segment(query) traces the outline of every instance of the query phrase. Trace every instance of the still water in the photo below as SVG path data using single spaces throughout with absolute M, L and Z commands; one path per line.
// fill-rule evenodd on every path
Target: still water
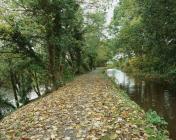
M 0 88 L 0 96 L 4 98 L 5 99 L 6 99 L 15 106 L 16 106 L 15 98 L 14 97 L 13 90 L 2 88 Z M 30 101 L 31 101 L 38 98 L 38 96 L 33 89 L 31 92 L 27 93 L 27 97 L 29 100 Z M 44 86 L 40 86 L 40 91 L 42 96 L 45 92 L 45 90 Z M 18 99 L 20 99 L 20 96 L 18 96 Z M 21 104 L 20 104 L 21 106 L 23 105 Z
M 119 70 L 115 69 L 108 69 L 107 72 L 108 76 L 115 78 L 115 82 L 121 86 L 119 87 L 121 87 L 126 90 L 131 99 L 137 103 L 139 105 L 146 111 L 150 109 L 157 111 L 157 113 L 161 116 L 163 116 L 168 123 L 168 129 L 170 133 L 170 137 L 175 140 L 176 140 L 176 90 L 173 85 L 169 85 L 165 83 L 162 81 L 154 81 L 140 80 L 136 78 L 129 76 L 125 73 Z

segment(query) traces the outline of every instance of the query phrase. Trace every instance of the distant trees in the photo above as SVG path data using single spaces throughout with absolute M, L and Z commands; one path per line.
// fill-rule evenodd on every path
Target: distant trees
M 112 24 L 112 28 L 115 35 L 114 39 L 116 43 L 117 48 L 128 55 L 130 59 L 128 59 L 128 67 L 131 66 L 137 70 L 142 71 L 148 73 L 154 73 L 165 74 L 175 76 L 176 68 L 175 61 L 176 59 L 175 54 L 176 50 L 175 45 L 175 41 L 176 21 L 174 20 L 176 16 L 176 9 L 174 6 L 176 3 L 175 1 L 165 1 L 159 0 L 155 1 L 151 0 L 121 0 L 118 6 L 116 7 Z
M 105 23 L 105 17 L 103 13 L 102 12 L 98 12 L 96 13 L 89 13 L 87 17 L 88 23 L 87 21 L 87 26 L 85 30 L 86 30 L 85 37 L 85 42 L 86 46 L 85 47 L 85 51 L 88 57 L 88 63 L 90 67 L 91 68 L 95 68 L 96 64 L 96 58 L 98 53 L 97 50 L 99 48 L 102 46 L 104 23 Z

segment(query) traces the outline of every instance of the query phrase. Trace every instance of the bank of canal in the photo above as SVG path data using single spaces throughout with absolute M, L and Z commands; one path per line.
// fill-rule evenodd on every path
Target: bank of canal
M 138 79 L 128 75 L 120 70 L 114 69 L 108 69 L 107 72 L 109 77 L 114 77 L 116 83 L 119 84 L 122 89 L 125 89 L 131 99 L 137 103 L 141 107 L 146 111 L 150 109 L 154 110 L 161 116 L 165 118 L 165 119 L 168 123 L 168 129 L 170 133 L 170 137 L 175 140 L 176 138 L 176 126 L 175 128 L 176 121 L 176 90 L 172 88 L 174 87 L 172 86 L 167 84 L 162 81 L 150 81 Z

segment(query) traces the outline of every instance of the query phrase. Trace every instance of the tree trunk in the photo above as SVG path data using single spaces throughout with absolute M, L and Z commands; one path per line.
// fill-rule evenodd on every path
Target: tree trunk
M 55 68 L 55 47 L 49 40 L 48 43 L 48 55 L 49 59 L 48 57 L 49 61 L 48 68 L 50 76 L 49 74 L 49 76 L 51 79 L 53 85 L 51 86 L 53 86 L 53 90 L 56 90 L 58 85 L 57 84 L 57 76 Z
M 13 74 L 12 70 L 10 70 L 10 74 L 11 82 L 13 90 L 15 100 L 16 104 L 16 107 L 19 108 L 19 104 L 17 90 L 16 83 L 14 73 Z
M 36 85 L 36 92 L 39 97 L 41 96 L 39 85 L 39 84 L 36 72 L 34 72 L 34 77 Z

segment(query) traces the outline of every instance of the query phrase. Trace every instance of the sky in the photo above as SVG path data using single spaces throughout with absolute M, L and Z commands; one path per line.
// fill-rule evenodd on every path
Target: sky
M 110 0 L 113 1 L 109 3 L 111 3 L 110 6 L 108 5 L 109 8 L 107 10 L 106 21 L 106 25 L 109 25 L 111 22 L 111 18 L 112 20 L 114 10 L 117 5 L 119 1 L 120 0 Z M 90 12 L 90 10 L 95 11 L 95 9 L 94 8 L 90 9 L 88 9 L 86 8 L 87 4 L 86 3 L 88 3 L 93 0 L 83 0 L 85 1 L 85 4 L 82 4 L 82 8 L 83 8 L 85 13 L 88 12 Z
M 118 5 L 119 0 L 110 0 L 107 6 L 108 6 L 106 12 L 106 16 L 105 29 L 103 31 L 104 35 L 109 38 L 110 36 L 108 32 L 108 27 L 110 24 L 112 20 L 115 7 Z M 95 10 L 95 8 L 87 8 L 87 3 L 91 2 L 89 1 L 94 1 L 92 0 L 84 0 L 85 2 L 86 3 L 82 4 L 82 8 L 84 9 L 84 13 L 91 12 L 89 11 L 94 12 Z M 99 0 L 100 2 L 101 4 L 101 0 Z
M 107 28 L 110 24 L 112 20 L 115 7 L 118 5 L 119 0 L 112 0 L 112 5 L 108 8 L 107 12 L 106 19 L 105 27 Z M 104 33 L 106 37 L 111 38 L 111 36 L 109 34 L 107 29 L 106 29 L 102 32 Z
M 120 0 L 113 0 L 112 4 L 108 10 L 107 12 L 106 21 L 106 25 L 109 25 L 111 22 L 113 15 L 114 10 L 117 5 L 119 1 Z

